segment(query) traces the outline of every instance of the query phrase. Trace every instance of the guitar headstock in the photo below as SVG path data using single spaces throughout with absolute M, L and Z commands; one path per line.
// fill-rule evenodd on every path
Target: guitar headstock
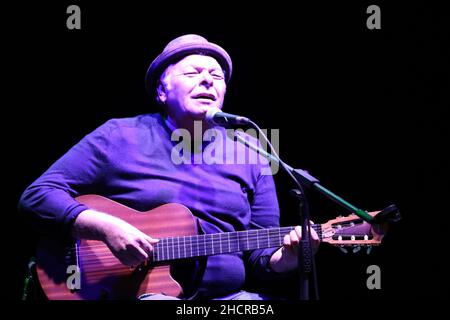
M 338 217 L 327 222 L 321 225 L 321 233 L 322 241 L 334 246 L 340 247 L 342 251 L 346 252 L 349 247 L 355 252 L 359 251 L 363 247 L 367 247 L 367 253 L 369 253 L 372 247 L 380 245 L 384 236 L 387 231 L 387 223 L 379 224 L 370 224 L 354 214 L 343 217 Z M 380 211 L 367 213 L 374 217 L 375 217 Z

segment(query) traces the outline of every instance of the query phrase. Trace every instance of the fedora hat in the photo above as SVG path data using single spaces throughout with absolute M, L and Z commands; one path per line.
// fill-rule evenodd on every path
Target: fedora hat
M 176 38 L 168 43 L 161 54 L 151 63 L 147 71 L 145 79 L 145 84 L 147 91 L 152 95 L 155 91 L 156 85 L 161 75 L 168 66 L 180 60 L 186 56 L 193 54 L 202 54 L 210 56 L 216 59 L 225 72 L 225 81 L 228 83 L 231 77 L 232 71 L 232 62 L 228 53 L 218 45 L 210 42 L 205 38 L 195 34 L 188 34 Z

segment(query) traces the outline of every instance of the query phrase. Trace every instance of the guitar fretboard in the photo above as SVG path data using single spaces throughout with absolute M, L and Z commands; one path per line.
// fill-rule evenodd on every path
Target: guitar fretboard
M 173 260 L 190 258 L 243 251 L 266 248 L 277 247 L 282 245 L 284 236 L 294 229 L 294 227 L 283 227 L 281 228 L 257 229 L 252 230 L 232 232 L 209 234 L 189 236 L 171 237 L 164 238 L 154 245 L 153 258 L 153 262 L 161 262 Z M 321 240 L 321 225 L 317 224 L 312 226 L 318 233 Z

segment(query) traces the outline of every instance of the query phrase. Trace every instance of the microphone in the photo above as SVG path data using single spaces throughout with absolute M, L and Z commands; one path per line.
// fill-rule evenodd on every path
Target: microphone
M 241 125 L 250 123 L 250 120 L 248 118 L 223 112 L 218 108 L 215 107 L 208 110 L 205 116 L 205 120 L 209 123 L 214 125 L 225 126 L 223 127 L 234 125 Z

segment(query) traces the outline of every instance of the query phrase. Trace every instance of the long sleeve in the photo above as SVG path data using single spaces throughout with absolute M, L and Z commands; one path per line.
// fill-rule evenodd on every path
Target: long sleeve
M 251 223 L 251 229 L 255 229 L 275 227 L 279 227 L 279 209 L 275 186 L 273 176 L 269 175 L 260 175 L 258 179 L 251 207 L 252 214 Z M 269 266 L 269 261 L 271 256 L 278 248 L 270 248 L 254 250 L 247 253 L 247 268 L 249 275 L 251 281 L 258 282 L 265 285 L 279 279 L 290 275 L 291 274 L 280 274 L 273 271 Z
M 67 236 L 70 226 L 79 213 L 87 209 L 85 205 L 79 203 L 74 198 L 82 194 L 93 192 L 105 173 L 107 162 L 108 137 L 112 127 L 111 122 L 107 122 L 90 134 L 86 136 L 57 161 L 43 174 L 24 191 L 19 202 L 19 212 L 32 226 L 39 234 Z

